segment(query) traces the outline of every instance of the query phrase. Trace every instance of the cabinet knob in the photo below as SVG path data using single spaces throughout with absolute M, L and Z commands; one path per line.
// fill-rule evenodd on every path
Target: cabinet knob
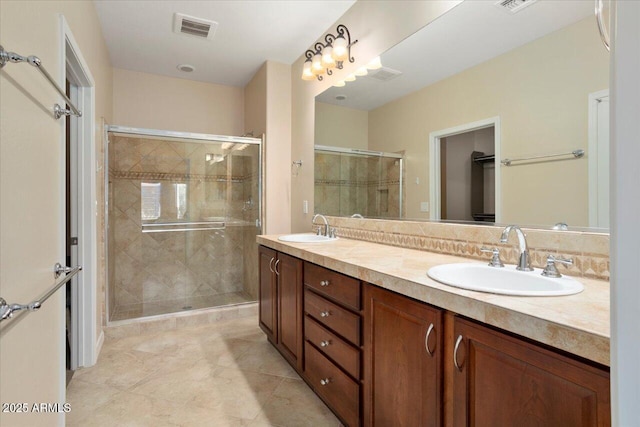
M 332 343 L 329 341 L 321 341 L 320 344 L 321 347 L 326 347 L 330 345 Z
M 323 280 L 320 282 L 320 286 L 325 287 L 329 285 L 331 283 L 327 280 Z
M 320 379 L 320 384 L 324 386 L 329 384 L 330 382 L 330 378 Z
M 320 313 L 320 316 L 323 317 L 327 317 L 331 315 L 332 314 L 328 311 L 324 311 Z

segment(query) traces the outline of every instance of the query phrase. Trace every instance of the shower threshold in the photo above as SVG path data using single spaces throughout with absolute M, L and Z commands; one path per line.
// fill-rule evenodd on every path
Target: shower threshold
M 167 314 L 186 312 L 202 309 L 214 308 L 254 302 L 257 300 L 244 292 L 231 292 L 222 294 L 184 298 L 170 301 L 160 301 L 121 305 L 115 307 L 109 321 L 111 322 L 144 318 L 151 316 L 159 316 Z

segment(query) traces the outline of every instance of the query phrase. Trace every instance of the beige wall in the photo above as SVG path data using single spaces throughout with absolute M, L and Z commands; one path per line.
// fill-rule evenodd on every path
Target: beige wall
M 244 92 L 243 88 L 199 82 L 120 69 L 113 69 L 113 124 L 124 126 L 225 135 L 242 135 L 244 130 Z
M 315 102 L 315 129 L 314 144 L 340 147 L 366 149 L 368 148 L 368 113 L 369 112 L 325 103 Z
M 52 267 L 56 261 L 64 262 L 64 239 L 61 222 L 63 203 L 63 120 L 54 120 L 51 113 L 53 104 L 59 101 L 59 96 L 37 71 L 25 64 L 8 64 L 0 74 L 0 295 L 10 302 L 27 302 L 44 293 L 53 284 Z M 60 13 L 64 15 L 95 80 L 96 86 L 96 151 L 101 165 L 102 159 L 101 117 L 111 119 L 111 67 L 93 3 L 86 1 L 53 1 L 31 2 L 3 0 L 0 4 L 0 39 L 6 49 L 25 55 L 36 54 L 54 78 L 59 80 L 61 72 L 61 38 Z M 58 292 L 38 311 L 2 324 L 0 332 L 0 402 L 64 402 L 64 320 L 62 315 L 64 292 Z M 16 414 L 0 413 L 0 425 L 31 426 L 62 424 L 62 414 Z M 98 179 L 97 197 L 100 204 L 102 179 Z M 99 282 L 105 274 L 98 272 Z
M 321 81 L 303 81 L 300 77 L 305 57 L 301 56 L 291 67 L 291 104 L 292 108 L 291 143 L 291 154 L 293 159 L 303 161 L 304 165 L 292 183 L 291 194 L 291 231 L 309 231 L 313 212 L 311 208 L 308 214 L 302 214 L 302 201 L 308 200 L 309 206 L 313 206 L 314 178 L 313 157 L 314 133 L 314 97 L 336 82 L 344 78 L 358 67 L 366 64 L 373 58 L 383 52 L 459 3 L 461 1 L 431 1 L 427 2 L 405 1 L 358 1 L 336 22 L 347 25 L 353 39 L 358 39 L 358 44 L 353 47 L 352 54 L 355 58 L 355 63 L 345 63 L 344 70 L 335 70 L 333 75 Z M 335 24 L 326 31 L 335 33 Z
M 244 133 L 251 132 L 256 138 L 266 132 L 267 86 L 267 64 L 265 63 L 255 74 L 250 82 L 244 88 Z
M 266 226 L 263 231 L 270 234 L 290 232 L 291 224 L 291 198 L 292 186 L 296 185 L 296 181 L 291 181 L 292 160 L 291 151 L 291 120 L 292 115 L 291 104 L 291 66 L 271 61 L 267 61 L 267 83 L 266 136 L 265 159 L 266 178 L 264 186 L 266 198 Z M 309 167 L 309 162 L 305 166 Z
M 429 172 L 428 167 L 429 133 L 497 116 L 501 119 L 501 158 L 587 149 L 588 94 L 608 87 L 608 54 L 602 47 L 591 17 L 576 24 L 406 96 L 370 112 L 369 121 L 369 149 L 390 151 L 407 150 L 407 218 L 425 218 L 430 214 L 419 211 L 419 202 L 429 200 Z M 574 226 L 588 226 L 587 158 L 574 161 L 550 162 L 524 166 L 502 167 L 502 222 L 516 222 L 524 224 L 551 224 L 562 221 Z M 414 184 L 417 177 L 420 185 Z

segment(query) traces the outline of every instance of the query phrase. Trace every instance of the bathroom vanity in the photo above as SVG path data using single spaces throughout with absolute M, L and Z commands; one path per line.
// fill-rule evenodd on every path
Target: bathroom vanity
M 316 393 L 347 426 L 413 425 L 417 426 L 514 425 L 610 426 L 608 284 L 602 281 L 580 278 L 586 287 L 582 293 L 563 297 L 513 297 L 483 293 L 450 287 L 431 280 L 425 272 L 434 265 L 470 261 L 464 258 L 346 239 L 318 244 L 281 242 L 274 236 L 258 236 L 260 256 L 260 325 L 270 341 Z

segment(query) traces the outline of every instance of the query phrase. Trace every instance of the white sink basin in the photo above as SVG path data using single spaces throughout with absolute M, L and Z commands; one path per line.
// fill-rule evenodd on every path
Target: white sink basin
M 329 242 L 337 240 L 339 238 L 332 238 L 325 236 L 313 234 L 289 234 L 291 235 L 286 235 L 278 237 L 278 240 L 286 242 L 307 243 L 312 243 Z
M 437 281 L 447 285 L 476 291 L 519 296 L 556 296 L 576 294 L 583 291 L 583 285 L 574 279 L 566 276 L 559 278 L 549 278 L 541 275 L 542 269 L 536 269 L 530 272 L 517 271 L 514 266 L 506 266 L 502 268 L 491 267 L 485 264 L 475 263 L 460 263 L 458 264 L 446 264 L 434 267 L 427 272 L 428 276 Z

